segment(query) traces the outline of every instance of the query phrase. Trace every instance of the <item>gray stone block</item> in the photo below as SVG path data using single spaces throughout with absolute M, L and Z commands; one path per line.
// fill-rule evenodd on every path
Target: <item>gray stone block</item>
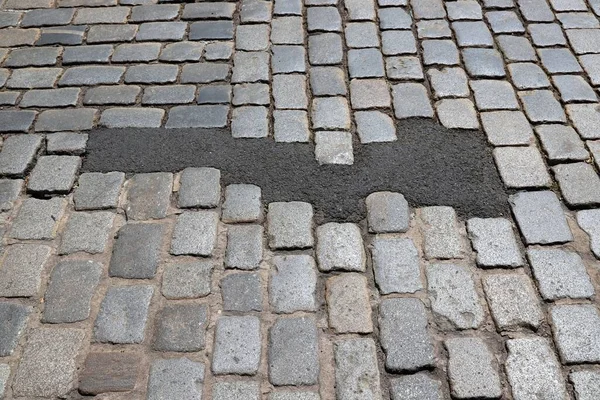
M 600 120 L 600 112 L 596 109 L 594 104 L 568 104 L 566 108 L 568 115 L 579 134 L 583 139 L 600 139 L 600 135 L 594 127 L 597 127 Z
M 101 86 L 88 89 L 84 97 L 83 102 L 86 105 L 102 105 L 106 104 L 125 105 L 131 105 L 135 104 L 142 89 L 138 86 L 130 85 L 120 85 L 118 86 Z
M 447 128 L 478 129 L 479 127 L 478 116 L 475 110 L 475 107 L 470 99 L 442 99 L 435 104 L 436 111 L 439 119 L 442 125 Z
M 64 213 L 66 202 L 64 198 L 55 197 L 47 200 L 43 200 L 32 198 L 25 199 L 9 232 L 8 236 L 17 239 L 25 239 L 46 240 L 53 239 L 56 235 L 59 223 Z
M 501 55 L 497 50 L 491 49 L 468 48 L 462 50 L 462 54 L 466 69 L 470 76 L 479 78 L 492 77 L 505 77 L 504 63 Z
M 272 73 L 284 73 L 305 72 L 306 68 L 305 64 L 306 54 L 305 48 L 302 46 L 280 45 L 276 45 L 271 48 L 272 52 L 271 63 Z
M 212 256 L 216 243 L 219 218 L 217 212 L 207 211 L 199 211 L 197 212 L 187 211 L 178 216 L 176 223 L 171 244 L 171 254 L 178 255 L 189 255 Z
M 342 40 L 341 36 L 335 33 L 322 33 L 324 34 L 313 35 L 309 36 L 308 43 L 308 52 L 309 60 L 312 65 L 328 65 L 341 64 L 343 57 L 343 53 Z
M 569 378 L 573 384 L 576 397 L 579 400 L 593 400 L 600 391 L 600 373 L 594 370 L 582 370 L 580 371 L 575 371 L 570 373 Z
M 334 343 L 334 355 L 336 366 L 335 376 L 336 382 L 336 398 L 340 400 L 350 400 L 354 399 L 375 400 L 382 398 L 375 342 L 370 338 L 353 339 L 341 340 Z
M 18 198 L 21 192 L 24 182 L 22 179 L 0 179 L 0 211 L 7 211 L 13 208 L 15 202 Z
M 308 117 L 307 111 L 301 110 L 273 110 L 274 128 L 274 138 L 276 142 L 309 142 L 310 136 Z
M 192 103 L 195 99 L 196 86 L 190 85 L 170 85 L 168 86 L 152 86 L 145 89 L 142 99 L 142 104 L 155 104 L 159 105 L 168 104 L 183 104 Z
M 582 68 L 575 57 L 569 49 L 561 48 L 550 48 L 546 49 L 539 49 L 538 53 L 541 60 L 542 64 L 549 73 L 562 73 L 581 72 Z
M 310 84 L 313 96 L 332 95 L 345 95 L 347 92 L 344 72 L 341 68 L 335 67 L 311 67 L 310 72 Z M 310 46 L 309 48 L 309 54 L 310 52 Z
M 451 40 L 426 40 L 422 41 L 423 53 L 423 59 L 424 65 L 458 65 L 460 61 L 459 58 L 459 53 L 455 43 Z
M 362 144 L 377 142 L 392 142 L 397 140 L 396 133 L 396 127 L 391 117 L 379 111 L 358 111 L 354 113 L 356 125 L 356 130 Z
M 148 41 L 175 41 L 182 40 L 185 36 L 188 24 L 185 22 L 148 22 L 140 24 L 136 37 L 137 42 Z
M 598 98 L 594 90 L 581 76 L 563 75 L 553 76 L 553 81 L 559 92 L 563 101 L 566 102 L 576 102 L 581 101 L 596 102 Z
M 14 244 L 6 248 L 0 271 L 0 297 L 29 297 L 38 296 L 41 283 L 41 274 L 49 257 L 51 252 L 51 248 L 43 245 L 25 244 Z
M 37 48 L 33 48 L 13 49 L 3 63 L 3 67 L 16 67 L 39 66 L 54 66 L 57 62 L 57 60 L 60 55 L 60 48 L 46 47 L 41 47 Z
M 88 138 L 88 134 L 84 134 L 68 132 L 59 132 L 46 135 L 46 149 L 48 154 L 65 154 L 80 155 L 84 153 L 86 148 Z
M 262 226 L 258 225 L 240 225 L 238 226 L 229 226 L 227 230 L 227 245 L 225 257 L 225 264 L 226 268 L 233 268 L 247 270 L 258 269 L 263 257 L 263 242 L 264 230 Z
M 178 204 L 180 208 L 192 208 L 196 207 L 209 208 L 213 208 L 218 206 L 220 202 L 221 192 L 220 179 L 221 175 L 219 170 L 212 168 L 190 168 L 183 169 L 180 179 L 180 186 L 178 200 Z
M 0 397 L 4 395 L 8 386 L 8 380 L 10 376 L 11 372 L 11 367 L 7 364 L 0 364 Z M 1 20 L 1 15 L 0 17 L 0 22 Z
M 132 24 L 113 24 L 111 25 L 97 25 L 91 26 L 88 32 L 87 39 L 87 44 L 98 43 L 127 42 L 133 40 L 139 26 Z
M 274 18 L 271 23 L 271 34 L 270 39 L 273 44 L 304 44 L 304 30 L 301 17 L 292 16 L 288 17 L 284 17 Z
M 233 87 L 233 98 L 232 105 L 270 105 L 270 92 L 269 85 L 260 83 L 247 83 L 245 84 L 238 84 Z
M 125 209 L 128 219 L 138 220 L 157 219 L 165 218 L 170 204 L 170 198 L 172 190 L 173 176 L 171 173 L 147 173 L 134 175 L 128 182 L 127 204 Z
M 81 165 L 81 161 L 80 157 L 74 156 L 43 156 L 38 159 L 37 163 L 29 177 L 27 188 L 29 192 L 39 194 L 62 193 L 69 193 L 75 181 L 77 173 Z
M 195 61 L 199 61 L 206 44 L 199 42 L 193 42 L 183 41 L 174 43 L 168 44 L 163 48 L 159 57 L 160 61 L 176 62 Z
M 165 111 L 159 108 L 124 107 L 122 108 L 110 108 L 102 112 L 99 124 L 108 128 L 157 128 L 161 126 Z
M 305 255 L 290 255 L 286 256 L 274 256 L 273 261 L 274 270 L 271 273 L 269 287 L 269 297 L 271 306 L 276 313 L 292 313 L 298 311 L 316 311 L 317 306 L 316 299 L 316 294 L 317 278 L 315 261 L 311 256 Z
M 246 106 L 242 107 L 234 108 L 232 116 L 231 127 L 231 133 L 234 138 L 258 138 L 267 137 L 269 134 L 269 125 L 268 108 L 260 106 Z
M 19 104 L 22 108 L 38 107 L 42 107 L 46 108 L 51 107 L 57 107 L 76 106 L 79 96 L 81 90 L 77 88 L 61 88 L 59 89 L 46 89 L 32 90 L 25 93 Z
M 411 31 L 384 31 L 382 34 L 382 53 L 385 55 L 416 54 L 417 52 L 416 41 Z
M 106 353 L 94 352 L 90 352 L 86 358 L 83 371 L 80 377 L 78 389 L 80 393 L 94 395 L 109 392 L 124 392 L 133 390 L 137 381 L 142 360 L 138 354 L 131 352 L 110 352 Z
M 272 8 L 272 2 L 268 1 L 256 0 L 243 0 L 240 15 L 242 22 L 268 22 L 271 20 Z
M 231 95 L 231 85 L 213 85 L 201 87 L 198 91 L 197 104 L 217 104 L 221 103 L 228 104 L 232 102 Z M 227 116 L 228 108 L 224 106 L 225 116 L 225 126 L 227 122 Z
M 327 97 L 325 98 L 314 98 L 312 104 L 312 125 L 313 129 L 342 129 L 349 130 L 351 125 L 350 112 L 348 102 L 344 97 Z
M 153 349 L 160 351 L 179 352 L 197 352 L 204 348 L 205 342 L 204 336 L 208 320 L 208 316 L 209 308 L 204 304 L 183 303 L 169 304 L 169 303 L 158 311 L 156 318 L 156 329 L 153 344 Z
M 317 384 L 319 374 L 318 345 L 318 336 L 315 320 L 311 317 L 302 317 L 298 318 L 278 318 L 270 329 L 268 358 L 269 374 L 269 381 L 276 386 L 292 385 L 296 386 Z
M 125 72 L 126 68 L 119 66 L 75 66 L 67 69 L 62 76 L 59 82 L 59 86 L 93 86 L 101 84 L 117 84 Z
M 472 218 L 467 221 L 467 227 L 474 249 L 477 253 L 477 265 L 484 267 L 518 267 L 523 265 L 523 259 L 516 240 L 512 226 L 509 220 L 501 218 Z
M 57 328 L 35 328 L 29 335 L 26 345 L 13 381 L 12 387 L 14 396 L 23 397 L 65 397 L 73 388 L 76 382 L 77 372 L 76 359 L 84 344 L 85 332 L 79 329 Z
M 421 300 L 414 298 L 394 298 L 382 300 L 379 309 L 379 321 L 381 345 L 385 353 L 385 368 L 391 372 L 411 372 L 426 368 L 433 367 L 435 362 L 435 354 L 433 341 L 427 329 L 428 323 L 427 312 Z
M 148 62 L 157 60 L 162 46 L 158 43 L 136 43 L 134 44 L 121 44 L 116 47 L 111 59 L 115 63 L 125 63 Z
M 253 316 L 221 316 L 216 323 L 214 351 L 213 349 L 212 370 L 213 374 L 218 375 L 226 374 L 255 375 L 258 371 L 260 363 L 261 351 L 261 343 L 260 322 L 258 318 Z
M 379 108 L 389 108 L 391 105 L 391 100 L 388 86 L 385 80 L 381 79 L 360 79 L 362 80 L 353 79 L 350 83 L 351 103 L 354 110 L 358 109 Z
M 91 254 L 103 253 L 107 246 L 112 230 L 115 214 L 110 212 L 100 212 L 92 213 L 76 212 L 71 214 L 68 221 L 64 232 L 59 250 L 59 254 L 69 254 L 81 251 Z
M 528 145 L 533 143 L 533 131 L 529 122 L 522 111 L 492 111 L 490 112 L 484 112 L 480 114 L 482 125 L 489 142 L 494 146 L 515 145 Z
M 144 339 L 149 306 L 154 290 L 152 286 L 144 285 L 139 285 L 135 286 L 113 287 L 109 288 L 100 306 L 100 309 L 94 327 L 94 340 L 101 343 L 126 344 L 141 343 Z
M 348 58 L 348 69 L 350 78 L 357 78 L 380 77 L 385 76 L 384 66 L 382 54 L 379 49 L 353 49 L 348 51 L 347 60 Z
M 236 35 L 235 46 L 236 50 L 254 51 L 265 50 L 269 47 L 269 36 L 270 30 L 268 24 L 257 24 L 253 25 L 238 25 L 236 28 Z
M 338 10 L 334 7 L 322 7 L 317 8 L 309 7 L 306 14 L 307 26 L 309 32 L 319 31 L 340 32 L 342 29 L 341 17 Z
M 159 400 L 172 397 L 193 399 L 202 397 L 202 383 L 204 380 L 205 366 L 200 362 L 194 362 L 185 357 L 174 359 L 161 359 L 154 361 L 150 370 L 147 400 Z
M 554 305 L 550 310 L 553 332 L 562 361 L 567 364 L 592 363 L 597 363 L 600 358 L 600 314 L 594 305 L 584 305 L 566 304 L 564 305 Z
M 240 381 L 221 381 L 213 383 L 212 396 L 213 400 L 235 400 L 239 399 L 254 400 L 260 400 L 260 386 L 259 382 L 249 381 Z
M 79 131 L 90 130 L 94 127 L 97 110 L 90 108 L 82 108 L 80 109 L 50 110 L 42 112 L 39 116 L 35 128 L 35 132 L 49 132 L 72 131 Z
M 233 273 L 222 278 L 220 284 L 223 301 L 223 309 L 226 311 L 237 311 L 241 312 L 262 311 L 262 304 L 261 281 L 260 276 L 256 273 Z
M 501 33 L 521 33 L 525 31 L 524 27 L 516 13 L 513 11 L 490 11 L 486 13 L 486 17 L 490 24 L 493 32 L 496 34 Z
M 486 80 L 473 80 L 469 82 L 474 95 L 476 104 L 479 111 L 504 109 L 508 110 L 513 109 L 518 109 L 519 105 L 512 86 L 509 82 L 504 81 Z
M 158 21 L 165 20 L 171 20 L 176 19 L 179 14 L 181 5 L 177 4 L 150 4 L 146 5 L 141 5 L 133 7 L 129 21 L 134 22 Z
M 113 251 L 109 269 L 109 275 L 111 276 L 129 279 L 149 279 L 153 278 L 159 265 L 162 240 L 164 233 L 164 226 L 159 224 L 127 224 L 121 228 L 118 232 Z
M 457 219 L 456 212 L 451 207 L 437 206 L 421 208 L 421 219 L 423 223 L 424 251 L 426 258 L 431 259 L 443 259 L 460 258 L 464 257 L 465 251 L 464 241 L 461 235 L 460 226 Z
M 314 243 L 312 231 L 313 225 L 313 211 L 312 207 L 309 203 L 297 202 L 275 202 L 268 205 L 268 222 L 269 246 L 274 249 L 305 248 L 312 247 Z
M 352 138 L 351 132 L 335 131 L 317 131 L 315 134 L 315 158 L 320 165 L 327 164 L 331 164 L 352 165 L 354 161 L 353 153 Z
M 471 271 L 466 267 L 450 264 L 432 264 L 427 267 L 426 271 L 427 275 L 429 296 L 433 312 L 440 318 L 439 324 L 442 328 L 465 329 L 476 329 L 484 322 L 485 316 Z
M 32 311 L 32 308 L 17 303 L 2 301 L 4 302 L 0 302 L 0 319 L 2 322 L 0 325 L 0 356 L 5 357 L 10 356 L 14 351 L 26 326 L 29 315 Z
M 221 19 L 232 19 L 234 13 L 236 9 L 235 4 L 224 2 L 212 2 L 207 3 L 185 4 L 182 17 L 184 19 L 210 19 L 214 18 Z
M 590 239 L 590 248 L 596 258 L 600 258 L 600 210 L 584 210 L 577 212 L 577 222 L 582 229 L 587 233 Z
M 450 97 L 464 97 L 468 96 L 470 92 L 465 71 L 461 68 L 449 68 L 437 69 L 431 68 L 426 70 L 435 95 L 437 98 Z
M 502 35 L 495 36 L 496 37 L 501 50 L 508 61 L 537 61 L 536 53 L 528 39 L 522 36 Z
M 378 10 L 379 23 L 381 30 L 394 29 L 411 29 L 412 25 L 412 16 L 403 8 L 397 7 L 383 8 L 381 6 Z
M 199 260 L 201 261 L 175 263 L 165 266 L 161 289 L 162 295 L 169 299 L 178 299 L 197 298 L 206 296 L 211 293 L 212 274 L 213 266 L 212 261 L 208 260 Z
M 320 400 L 320 396 L 317 392 L 303 391 L 280 391 L 276 392 L 270 392 L 268 400 Z
M 205 105 L 201 106 L 179 106 L 171 108 L 165 128 L 211 128 L 226 127 L 228 118 L 229 107 L 224 105 Z
M 113 51 L 113 45 L 87 45 L 85 46 L 68 47 L 64 49 L 62 57 L 62 64 L 65 65 L 89 63 L 95 63 L 99 64 L 108 63 Z
M 392 400 L 421 400 L 422 398 L 426 398 L 430 400 L 442 400 L 443 398 L 440 381 L 424 373 L 417 373 L 417 374 L 398 377 L 390 380 L 390 392 Z
M 453 22 L 452 27 L 455 33 L 457 42 L 460 47 L 471 47 L 475 46 L 488 47 L 492 47 L 494 43 L 491 33 L 483 21 L 472 21 L 464 22 Z
M 566 116 L 560 103 L 556 99 L 551 91 L 547 90 L 532 90 L 518 93 L 520 99 L 523 104 L 523 107 L 527 115 L 532 122 L 537 122 L 541 123 L 546 122 L 566 122 Z
M 275 103 L 275 107 L 279 109 L 302 109 L 306 110 L 308 106 L 308 100 L 306 94 L 307 89 L 306 82 L 306 77 L 302 75 L 275 75 L 272 82 L 273 90 L 273 95 Z
M 50 282 L 44 296 L 44 310 L 42 318 L 42 322 L 49 323 L 71 323 L 85 320 L 90 316 L 91 301 L 102 274 L 102 265 L 97 262 L 89 260 L 85 261 L 67 260 L 61 262 L 54 268 L 50 277 Z
M 117 207 L 120 191 L 125 178 L 125 174 L 121 172 L 111 172 L 107 173 L 83 173 L 79 178 L 78 185 L 74 192 L 73 198 L 76 210 L 86 210 L 116 208 Z
M 600 204 L 600 179 L 592 166 L 584 162 L 557 165 L 552 168 L 555 178 L 558 182 L 561 192 L 566 203 L 570 206 L 575 207 L 588 206 Z
M 365 270 L 365 262 L 366 258 L 360 230 L 358 226 L 354 224 L 327 223 L 318 227 L 316 231 L 317 235 L 317 256 L 319 268 L 322 271 L 340 270 L 361 272 Z
M 426 88 L 422 84 L 416 83 L 403 83 L 392 86 L 393 105 L 395 116 L 400 119 L 407 118 L 417 117 L 432 118 L 434 114 Z
M 5 138 L 0 155 L 0 174 L 10 176 L 22 177 L 27 171 L 32 164 L 42 143 L 42 136 L 38 135 L 18 135 Z
M 160 64 L 152 64 L 148 65 L 136 65 L 130 66 L 125 74 L 124 79 L 124 83 L 140 83 L 149 84 L 170 83 L 174 83 L 177 79 L 180 68 L 176 65 Z M 215 69 L 222 73 L 221 71 L 226 70 L 223 72 L 227 73 L 228 67 L 223 68 L 221 65 L 215 65 Z M 184 74 L 182 73 L 181 83 L 185 83 Z M 184 65 L 183 72 L 185 73 L 186 70 Z M 198 65 L 192 65 L 195 66 L 201 67 Z
M 377 235 L 372 243 L 372 258 L 375 280 L 381 294 L 400 293 L 414 293 L 423 289 L 418 251 L 411 239 L 405 238 L 386 237 Z
M 370 298 L 366 278 L 362 275 L 354 273 L 348 273 L 329 278 L 326 280 L 326 297 L 329 321 L 329 325 L 335 333 L 369 333 L 373 331 L 373 327 L 371 319 L 371 307 L 369 301 Z
M 199 22 L 195 22 L 190 25 L 189 32 L 189 40 L 229 40 L 233 39 L 233 23 L 230 21 L 203 21 Z

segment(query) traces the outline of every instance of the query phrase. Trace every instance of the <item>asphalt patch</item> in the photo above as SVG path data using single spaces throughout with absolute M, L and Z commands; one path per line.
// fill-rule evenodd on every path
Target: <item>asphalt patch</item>
M 364 218 L 366 212 L 364 200 L 370 193 L 378 191 L 393 191 L 402 193 L 412 206 L 446 205 L 454 207 L 462 217 L 496 217 L 509 215 L 507 194 L 493 162 L 491 149 L 480 131 L 448 130 L 432 120 L 401 120 L 397 125 L 398 141 L 392 143 L 354 144 L 355 163 L 351 166 L 319 165 L 314 159 L 314 146 L 310 144 L 277 143 L 270 139 L 233 139 L 227 129 L 100 129 L 90 133 L 83 170 L 89 172 L 122 171 L 128 173 L 139 173 L 163 171 L 178 172 L 187 167 L 214 167 L 221 170 L 223 184 L 248 183 L 260 186 L 265 203 L 277 201 L 304 201 L 313 204 L 318 222 L 333 221 L 358 221 Z

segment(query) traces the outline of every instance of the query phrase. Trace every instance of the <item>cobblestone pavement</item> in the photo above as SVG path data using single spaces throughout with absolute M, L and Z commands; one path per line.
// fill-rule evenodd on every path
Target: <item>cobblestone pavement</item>
M 104 399 L 431 400 L 447 399 L 592 400 L 600 399 L 600 317 L 596 292 L 600 288 L 600 133 L 600 0 L 456 0 L 291 0 L 154 4 L 156 0 L 0 0 L 0 177 L 0 399 Z M 397 140 L 396 119 L 433 118 L 445 127 L 465 129 L 465 140 L 484 131 L 510 198 L 511 215 L 467 219 L 446 205 L 410 206 L 401 193 L 376 192 L 364 199 L 368 213 L 360 223 L 320 221 L 318 209 L 303 201 L 264 203 L 260 187 L 246 181 L 224 186 L 220 171 L 209 167 L 142 174 L 82 172 L 88 136 L 96 127 L 228 128 L 235 138 L 314 143 L 316 160 L 323 164 L 351 164 L 356 146 Z

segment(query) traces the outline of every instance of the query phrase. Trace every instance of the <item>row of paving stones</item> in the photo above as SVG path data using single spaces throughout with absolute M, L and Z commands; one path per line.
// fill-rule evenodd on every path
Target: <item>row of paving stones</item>
M 597 210 L 580 211 L 576 216 L 563 210 L 556 195 L 551 191 L 521 192 L 510 198 L 523 246 L 509 219 L 499 218 L 460 220 L 451 207 L 411 209 L 401 193 L 377 192 L 366 198 L 367 218 L 363 223 L 316 223 L 312 206 L 301 202 L 271 203 L 264 209 L 259 186 L 235 183 L 222 189 L 218 169 L 190 167 L 179 174 L 164 173 L 138 174 L 127 179 L 122 172 L 78 174 L 79 156 L 86 144 L 79 135 L 49 135 L 45 151 L 72 154 L 40 156 L 26 182 L 18 179 L 1 180 L 5 226 L 3 255 L 0 267 L 0 330 L 0 384 L 8 398 L 64 396 L 76 388 L 82 394 L 125 392 L 126 398 L 228 398 L 241 393 L 245 398 L 298 399 L 355 399 L 391 397 L 396 400 L 419 392 L 430 398 L 515 398 L 563 398 L 573 390 L 579 400 L 593 399 L 600 383 L 599 371 L 583 364 L 600 364 L 600 316 L 595 299 L 598 261 L 591 256 L 582 229 L 588 233 L 593 253 L 599 258 L 600 226 Z M 0 160 L 10 142 L 6 139 Z

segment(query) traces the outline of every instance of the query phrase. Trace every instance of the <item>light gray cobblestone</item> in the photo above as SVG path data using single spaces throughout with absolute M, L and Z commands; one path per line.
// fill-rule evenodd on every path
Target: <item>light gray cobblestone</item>
M 334 354 L 336 365 L 336 398 L 342 400 L 352 400 L 356 399 L 373 400 L 380 399 L 382 395 L 380 384 L 380 377 L 378 369 L 375 344 L 373 340 L 369 338 L 353 339 L 341 340 L 334 343 Z
M 165 268 L 163 273 L 161 291 L 166 298 L 171 299 L 198 298 L 206 296 L 211 293 L 211 279 L 213 267 L 211 260 L 200 260 L 193 262 L 185 262 L 169 264 Z
M 477 255 L 477 262 L 479 266 L 488 267 L 518 267 L 523 265 L 523 258 L 520 252 L 510 221 L 506 219 L 496 218 L 488 218 L 486 219 L 474 218 L 467 221 L 467 228 Z
M 316 265 L 314 259 L 307 255 L 291 255 L 287 256 L 277 256 L 273 258 L 273 263 L 274 269 L 271 273 L 269 288 L 269 296 L 271 306 L 275 312 L 284 313 L 292 313 L 296 311 L 316 311 L 317 306 L 316 295 L 317 282 Z
M 424 249 L 426 258 L 431 259 L 438 258 L 442 259 L 461 258 L 464 256 L 465 247 L 459 229 L 456 213 L 451 207 L 426 207 L 421 210 L 421 220 L 423 221 Z
M 0 270 L 0 296 L 5 297 L 29 297 L 38 296 L 41 284 L 41 275 L 43 270 L 52 250 L 49 246 L 30 244 L 16 244 L 7 247 L 4 251 L 4 256 Z
M 398 293 L 414 293 L 423 289 L 423 284 L 421 280 L 419 254 L 412 240 L 407 238 L 391 238 L 380 236 L 376 236 L 372 243 L 372 259 L 375 276 L 375 280 L 379 289 L 382 294 Z
M 261 345 L 260 322 L 258 318 L 253 316 L 245 316 L 241 317 L 233 316 L 224 317 L 217 319 L 215 333 L 215 346 L 213 351 L 212 368 L 212 372 L 217 375 L 228 374 L 253 375 L 257 373 L 259 366 L 261 354 Z
M 275 202 L 268 205 L 268 224 L 269 246 L 274 249 L 299 248 L 313 247 L 314 241 L 312 230 L 313 222 L 313 209 L 310 204 L 302 202 Z
M 95 212 L 93 213 L 81 212 L 70 213 L 70 215 L 63 233 L 61 244 L 59 250 L 59 254 L 70 254 L 81 251 L 91 254 L 103 253 L 107 247 L 110 235 L 112 230 L 115 214 L 108 212 Z
M 373 331 L 371 319 L 371 310 L 369 302 L 369 295 L 367 285 L 367 281 L 364 276 L 354 273 L 350 273 L 340 275 L 327 279 L 326 286 L 327 291 L 326 295 L 328 307 L 329 325 L 336 333 L 369 333 Z
M 171 253 L 175 255 L 196 255 L 208 257 L 212 255 L 217 241 L 218 219 L 218 213 L 211 211 L 189 211 L 181 214 L 177 219 L 171 244 Z
M 66 205 L 65 199 L 58 197 L 46 200 L 42 200 L 34 198 L 27 198 L 23 203 L 9 232 L 9 237 L 17 239 L 28 239 L 47 240 L 52 239 L 57 235 L 58 224 L 64 213 Z

